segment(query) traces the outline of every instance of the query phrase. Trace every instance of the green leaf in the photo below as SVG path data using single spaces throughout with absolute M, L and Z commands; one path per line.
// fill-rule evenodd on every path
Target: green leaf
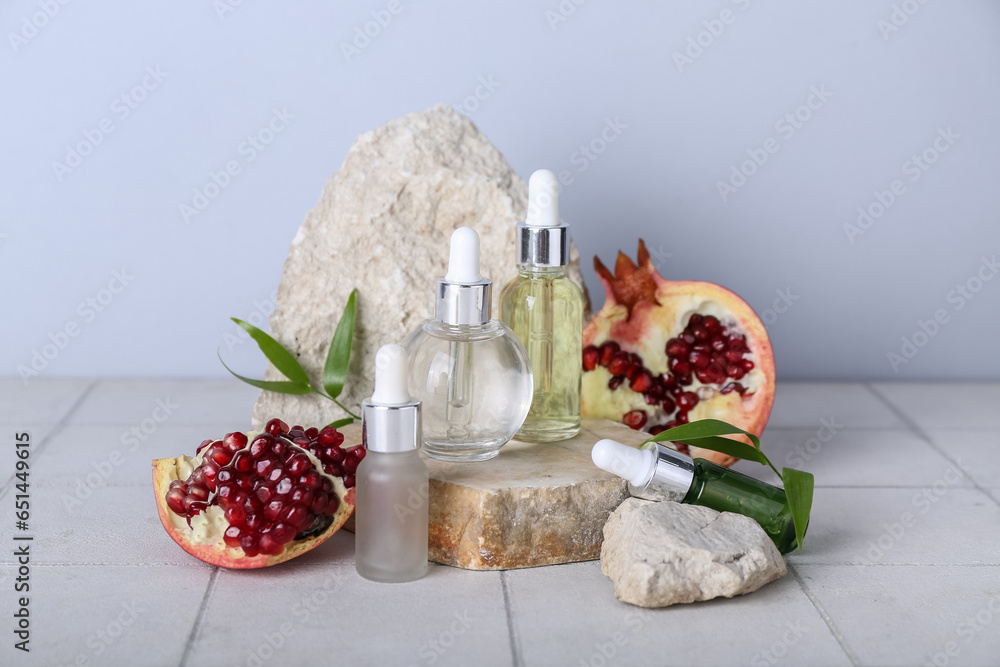
M 287 394 L 300 395 L 311 393 L 315 391 L 312 387 L 307 384 L 303 384 L 292 381 L 270 381 L 258 380 L 242 376 L 236 373 L 226 365 L 221 356 L 221 349 L 218 354 L 220 361 L 226 369 L 228 371 L 237 378 L 246 383 L 253 386 L 264 390 Z
M 347 425 L 352 424 L 355 420 L 354 418 L 348 417 L 332 422 L 328 426 L 335 428 L 340 428 Z
M 281 373 L 295 384 L 302 385 L 309 385 L 309 379 L 305 371 L 294 356 L 268 334 L 251 324 L 237 318 L 230 318 L 237 324 L 245 330 L 253 338 L 264 355 Z
M 704 419 L 665 430 L 650 438 L 647 442 L 662 442 L 667 441 L 680 442 L 743 459 L 754 461 L 766 466 L 771 464 L 760 450 L 759 438 L 755 435 L 719 420 L 711 419 Z M 719 436 L 733 434 L 741 434 L 749 437 L 754 446 Z
M 323 377 L 323 386 L 330 397 L 336 399 L 342 392 L 348 371 L 355 327 L 356 311 L 355 303 L 357 290 L 352 290 L 331 342 L 324 368 Z
M 797 545 L 801 552 L 804 537 L 810 516 L 814 487 L 814 478 L 813 474 L 789 468 L 783 468 L 781 475 L 788 505 L 791 512 L 795 528 Z

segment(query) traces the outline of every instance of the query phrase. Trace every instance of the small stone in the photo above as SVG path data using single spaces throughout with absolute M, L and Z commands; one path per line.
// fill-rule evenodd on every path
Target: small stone
M 286 259 L 274 313 L 270 317 L 270 334 L 294 353 L 316 386 L 320 386 L 325 359 L 335 327 L 352 289 L 358 288 L 358 318 L 348 380 L 339 401 L 356 412 L 360 401 L 372 394 L 375 351 L 385 343 L 398 343 L 434 312 L 435 281 L 447 272 L 450 233 L 460 226 L 471 226 L 480 233 L 482 274 L 493 280 L 493 317 L 500 317 L 497 302 L 502 287 L 516 275 L 515 225 L 526 217 L 527 187 L 501 154 L 467 117 L 442 104 L 391 121 L 357 137 L 338 172 L 327 181 L 322 197 L 300 227 Z M 263 391 L 253 410 L 252 423 L 258 430 L 267 419 L 279 415 L 286 423 L 322 426 L 346 415 L 329 400 L 316 395 L 294 396 Z M 578 252 L 571 246 L 567 276 L 583 288 Z M 265 376 L 271 380 L 285 379 L 271 366 Z
M 629 497 L 613 512 L 604 528 L 604 540 L 601 551 L 602 570 L 614 583 L 616 597 L 623 602 L 650 608 L 746 594 L 785 575 L 787 571 L 784 559 L 762 528 L 752 519 L 742 515 L 668 501 L 653 502 Z

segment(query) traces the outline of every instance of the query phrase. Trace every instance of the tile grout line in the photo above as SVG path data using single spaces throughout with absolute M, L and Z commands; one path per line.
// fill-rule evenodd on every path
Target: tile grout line
M 513 667 L 522 667 L 523 661 L 520 651 L 520 646 L 515 629 L 510 601 L 510 593 L 506 570 L 500 570 L 500 578 L 505 610 L 505 614 L 508 631 L 508 638 L 511 651 Z
M 967 473 L 961 463 L 940 446 L 912 419 L 875 388 L 873 384 L 865 382 L 864 386 L 886 406 L 911 432 L 924 441 L 933 449 L 954 466 L 973 486 L 977 490 L 996 505 L 1000 506 L 1000 501 L 985 489 Z
M 99 384 L 100 380 L 92 380 L 80 393 L 68 410 L 57 422 L 50 432 L 46 434 L 39 444 L 32 449 L 31 456 L 36 457 L 52 439 L 65 429 L 69 420 L 76 412 L 95 387 Z M 16 472 L 12 471 L 10 476 L 2 487 L 0 487 L 0 500 L 4 497 L 9 489 L 13 487 L 13 483 L 16 476 Z
M 860 662 L 853 652 L 829 615 L 816 598 L 807 587 L 798 572 L 792 564 L 788 563 L 787 567 L 802 590 L 824 622 L 827 626 L 831 634 L 853 666 L 854 667 L 860 667 Z
M 220 572 L 220 568 L 216 566 L 211 575 L 198 611 L 187 640 L 183 654 L 179 663 L 179 667 L 184 667 L 187 663 L 192 654 L 194 645 L 197 639 L 204 621 L 210 599 L 214 591 Z

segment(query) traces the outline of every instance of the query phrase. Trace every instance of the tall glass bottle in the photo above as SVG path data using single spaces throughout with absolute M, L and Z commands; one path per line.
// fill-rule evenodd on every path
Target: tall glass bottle
M 595 444 L 592 453 L 593 462 L 603 470 L 628 480 L 630 495 L 650 500 L 667 500 L 704 506 L 722 512 L 726 511 L 741 514 L 756 520 L 781 553 L 787 553 L 795 548 L 796 541 L 795 528 L 784 490 L 744 474 L 723 467 L 703 459 L 695 459 L 657 443 L 646 443 L 638 449 L 607 438 Z
M 517 335 L 527 351 L 533 373 L 533 394 L 531 408 L 518 434 L 518 439 L 536 442 L 558 441 L 573 437 L 580 429 L 582 362 L 582 323 L 583 297 L 580 288 L 567 278 L 565 269 L 568 261 L 568 227 L 560 224 L 558 212 L 558 181 L 551 170 L 538 170 L 530 177 L 527 219 L 518 225 L 518 276 L 505 287 L 500 297 L 501 318 Z

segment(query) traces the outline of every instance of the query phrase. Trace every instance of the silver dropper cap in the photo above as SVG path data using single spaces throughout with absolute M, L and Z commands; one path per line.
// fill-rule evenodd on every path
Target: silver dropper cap
M 436 319 L 445 324 L 457 326 L 482 325 L 489 322 L 491 315 L 491 280 L 482 277 L 480 273 L 480 241 L 478 233 L 470 227 L 460 227 L 451 235 L 448 273 L 444 278 L 437 281 L 436 294 Z
M 408 357 L 404 349 L 400 345 L 388 344 L 380 348 L 376 356 L 375 390 L 371 398 L 362 402 L 363 436 L 366 449 L 376 452 L 402 452 L 415 450 L 420 446 L 421 436 L 420 402 L 411 399 L 407 389 Z
M 656 463 L 644 484 L 639 485 L 629 484 L 629 491 L 631 496 L 652 500 L 671 500 L 675 502 L 681 502 L 689 490 L 694 480 L 694 469 L 693 460 L 688 456 L 667 447 L 659 443 L 646 443 L 639 449 L 652 451 L 656 457 Z
M 553 171 L 542 169 L 534 172 L 529 180 L 529 197 L 527 217 L 525 221 L 517 225 L 519 243 L 518 264 L 522 266 L 541 267 L 554 267 L 567 265 L 569 258 L 569 240 L 568 227 L 560 223 L 558 209 L 558 181 Z

